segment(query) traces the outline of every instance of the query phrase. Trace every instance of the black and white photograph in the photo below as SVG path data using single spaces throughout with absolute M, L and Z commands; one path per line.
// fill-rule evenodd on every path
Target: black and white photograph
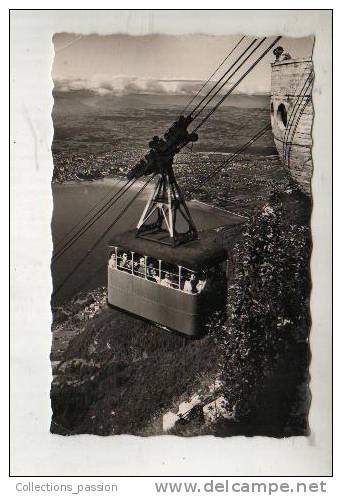
M 138 475 L 183 474 L 188 466 L 192 475 L 222 475 L 233 464 L 232 473 L 240 475 L 307 474 L 328 474 L 330 465 L 331 363 L 331 266 L 330 221 L 331 217 L 330 94 L 331 64 L 330 11 L 298 10 L 52 10 L 12 11 L 12 59 L 11 78 L 13 129 L 11 138 L 12 256 L 12 401 L 13 449 L 16 475 L 26 475 L 31 465 L 35 475 L 114 475 L 132 475 L 137 464 Z M 204 461 L 209 449 L 212 456 L 205 468 Z
M 53 138 L 52 149 L 54 164 L 52 187 L 54 206 L 52 225 L 54 248 L 51 264 L 53 281 L 52 306 L 53 313 L 51 362 L 53 371 L 51 391 L 52 418 L 51 432 L 59 434 L 114 434 L 200 436 L 265 435 L 279 437 L 309 434 L 310 292 L 312 138 L 314 71 L 312 60 L 313 38 L 189 35 L 107 36 L 58 33 L 53 38 L 55 53 L 52 74 L 54 83 Z

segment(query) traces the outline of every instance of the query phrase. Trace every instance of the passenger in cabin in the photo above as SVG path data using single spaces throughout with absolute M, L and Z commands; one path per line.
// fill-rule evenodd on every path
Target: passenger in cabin
M 205 278 L 200 278 L 197 284 L 196 288 L 198 293 L 199 293 L 204 290 L 205 286 L 206 286 L 206 282 L 207 282 Z
M 165 272 L 165 277 L 161 280 L 160 284 L 163 286 L 168 287 L 172 287 L 172 281 L 169 272 Z
M 145 270 L 146 268 L 145 257 L 140 257 L 139 262 L 138 271 L 138 275 L 142 275 L 140 276 L 145 277 Z
M 188 277 L 185 282 L 184 285 L 184 289 L 183 287 L 184 292 L 195 294 L 198 293 L 197 286 L 197 279 L 196 274 L 192 272 Z
M 128 257 L 128 253 L 124 252 L 123 253 L 120 260 L 119 261 L 118 268 L 121 270 L 130 271 L 131 269 L 131 262 Z
M 158 283 L 160 282 L 156 268 L 151 265 L 148 267 L 147 274 L 148 281 L 149 280 L 153 282 Z
M 145 257 L 143 256 L 139 258 L 139 261 L 134 263 L 134 273 L 139 277 L 145 277 L 145 268 L 146 266 L 145 261 Z
M 116 252 L 112 253 L 108 263 L 109 267 L 113 269 L 115 268 L 115 253 Z
M 209 274 L 205 271 L 203 271 L 198 274 L 198 280 L 196 288 L 198 293 L 202 292 L 205 288 L 208 288 L 208 276 Z

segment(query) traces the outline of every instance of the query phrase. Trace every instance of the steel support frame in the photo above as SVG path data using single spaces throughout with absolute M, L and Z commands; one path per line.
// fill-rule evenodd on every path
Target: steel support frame
M 161 172 L 150 195 L 137 225 L 137 236 L 164 244 L 175 246 L 198 238 L 198 232 L 179 186 L 172 170 L 165 172 Z M 177 217 L 178 213 L 182 216 L 187 227 L 186 232 L 178 232 L 176 227 Z M 165 235 L 162 239 L 159 235 L 164 233 Z M 150 220 L 154 217 L 154 220 Z

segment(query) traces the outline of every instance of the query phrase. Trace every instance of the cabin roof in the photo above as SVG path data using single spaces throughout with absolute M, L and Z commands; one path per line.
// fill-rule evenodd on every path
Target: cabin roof
M 199 239 L 174 247 L 146 239 L 136 237 L 136 230 L 132 230 L 116 234 L 111 240 L 109 246 L 116 246 L 128 251 L 132 251 L 171 263 L 176 265 L 180 265 L 195 271 L 207 268 L 223 261 L 227 258 L 229 252 L 232 247 L 237 236 L 241 231 L 242 223 L 220 228 L 199 232 Z

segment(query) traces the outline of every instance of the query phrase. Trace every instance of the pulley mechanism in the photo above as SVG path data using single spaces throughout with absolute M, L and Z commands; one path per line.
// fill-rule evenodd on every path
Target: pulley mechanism
M 146 154 L 144 158 L 129 171 L 127 175 L 128 179 L 138 178 L 152 174 L 158 174 L 162 172 L 167 173 L 171 169 L 172 169 L 174 157 L 184 146 L 191 142 L 196 142 L 199 136 L 195 133 L 189 133 L 187 129 L 193 119 L 190 115 L 185 117 L 186 116 L 181 115 L 164 134 L 164 139 L 155 135 L 149 143 L 150 151 Z
M 137 236 L 147 238 L 157 242 L 174 246 L 198 238 L 197 231 L 173 171 L 173 163 L 175 155 L 187 144 L 198 140 L 198 135 L 194 133 L 189 133 L 187 129 L 192 121 L 192 117 L 181 115 L 166 132 L 162 139 L 155 135 L 149 143 L 150 150 L 145 156 L 127 175 L 128 179 L 135 179 L 153 174 L 157 176 L 157 180 L 151 193 L 137 227 Z M 181 227 L 176 223 L 179 217 Z

